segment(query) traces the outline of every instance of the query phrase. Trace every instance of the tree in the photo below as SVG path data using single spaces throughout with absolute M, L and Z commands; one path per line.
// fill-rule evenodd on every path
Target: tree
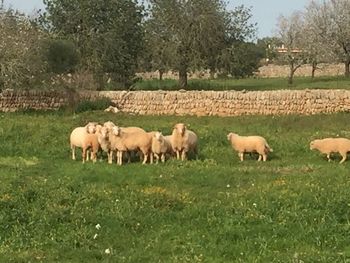
M 293 78 L 296 70 L 302 66 L 306 61 L 305 54 L 301 48 L 302 44 L 303 28 L 303 18 L 301 12 L 293 12 L 289 17 L 281 16 L 278 19 L 278 25 L 277 23 L 279 37 L 284 46 L 284 49 L 278 59 L 288 63 L 290 69 L 290 73 L 288 79 L 288 84 L 293 84 Z
M 242 41 L 238 41 L 234 44 L 233 44 L 231 49 L 226 49 L 223 53 L 220 59 L 221 67 L 221 72 L 226 75 L 230 74 L 232 76 L 236 78 L 242 78 L 252 76 L 258 69 L 260 64 L 260 60 L 265 56 L 265 50 L 253 43 L 247 43 Z
M 0 88 L 15 88 L 24 87 L 28 88 L 32 81 L 46 70 L 46 65 L 42 56 L 42 47 L 41 43 L 45 36 L 32 22 L 30 19 L 20 12 L 9 9 L 5 10 L 3 6 L 0 2 L 0 35 L 2 36 L 0 39 Z
M 163 64 L 167 64 L 172 69 L 179 71 L 179 86 L 184 89 L 187 85 L 187 74 L 189 70 L 204 69 L 209 69 L 212 75 L 217 69 L 219 65 L 219 60 L 224 49 L 232 47 L 233 39 L 237 40 L 245 37 L 255 31 L 248 22 L 250 15 L 250 11 L 242 7 L 237 8 L 231 12 L 227 11 L 225 2 L 221 0 L 195 0 L 191 1 L 183 0 L 150 0 L 150 16 L 147 22 L 149 26 L 147 32 L 151 39 L 156 39 L 154 49 L 165 51 L 169 54 L 166 58 L 169 62 L 162 61 Z M 155 52 L 155 56 L 160 53 Z
M 44 0 L 46 7 L 46 12 L 42 14 L 40 20 L 42 25 L 50 32 L 60 38 L 73 41 L 78 49 L 81 58 L 80 62 L 82 68 L 92 71 L 101 84 L 103 76 L 107 73 L 117 82 L 123 87 L 128 86 L 135 73 L 137 65 L 137 61 L 143 47 L 143 30 L 142 26 L 143 10 L 134 0 L 105 0 L 101 1 L 85 0 Z
M 314 80 L 316 70 L 318 69 L 318 64 L 322 62 L 330 61 L 332 56 L 328 56 L 329 52 L 325 52 L 327 49 L 326 45 L 322 41 L 318 34 L 315 33 L 315 30 L 313 30 L 313 23 L 308 15 L 304 13 L 304 24 L 302 30 L 302 37 L 300 43 L 300 47 L 303 51 L 305 55 L 306 61 L 308 63 L 311 65 L 311 76 Z
M 345 66 L 345 76 L 350 77 L 350 5 L 350 0 L 329 0 L 322 3 L 315 2 L 313 0 L 307 8 L 307 15 L 310 19 L 310 28 L 314 34 L 320 38 L 323 44 L 327 46 L 329 50 L 337 60 L 343 62 Z
M 48 41 L 46 58 L 48 63 L 48 67 L 49 71 L 59 74 L 66 73 L 72 73 L 75 69 L 79 61 L 79 55 L 73 42 L 66 40 L 62 40 L 52 40 Z

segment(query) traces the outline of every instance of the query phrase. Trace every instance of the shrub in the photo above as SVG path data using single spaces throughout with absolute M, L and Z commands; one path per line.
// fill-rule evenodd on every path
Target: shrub
M 114 105 L 110 99 L 108 98 L 102 98 L 93 101 L 91 100 L 83 100 L 81 101 L 76 105 L 75 112 L 78 113 L 89 111 L 102 110 L 103 110 L 112 105 L 113 107 Z

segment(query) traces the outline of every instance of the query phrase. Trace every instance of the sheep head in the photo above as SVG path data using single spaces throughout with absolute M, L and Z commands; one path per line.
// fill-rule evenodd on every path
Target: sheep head
M 111 129 L 116 126 L 112 121 L 108 121 L 104 123 L 103 126 L 108 128 Z
M 112 128 L 112 133 L 116 136 L 120 136 L 121 132 L 121 128 L 117 126 L 116 126 Z
M 186 125 L 183 123 L 179 123 L 175 125 L 174 128 L 182 137 L 185 133 L 186 129 Z
M 227 135 L 227 140 L 231 141 L 232 137 L 237 136 L 239 135 L 235 133 L 233 133 L 232 132 Z
M 100 130 L 100 134 L 101 134 L 103 138 L 107 138 L 108 140 L 109 134 L 109 129 L 106 127 L 102 127 Z
M 101 125 L 96 125 L 96 133 L 97 133 L 101 132 L 101 130 L 103 126 Z
M 312 150 L 316 148 L 317 146 L 317 141 L 320 141 L 318 140 L 314 140 L 310 142 L 310 150 Z
M 97 123 L 93 122 L 90 122 L 85 126 L 87 133 L 92 134 L 96 133 L 96 129 Z
M 154 134 L 154 138 L 155 137 L 157 141 L 161 141 L 163 136 L 162 137 L 162 133 L 161 132 L 157 132 Z

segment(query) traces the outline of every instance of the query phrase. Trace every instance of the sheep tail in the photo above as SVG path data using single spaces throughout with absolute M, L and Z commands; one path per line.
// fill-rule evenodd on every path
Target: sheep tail
M 273 150 L 266 142 L 265 144 L 265 150 L 268 152 L 273 152 Z

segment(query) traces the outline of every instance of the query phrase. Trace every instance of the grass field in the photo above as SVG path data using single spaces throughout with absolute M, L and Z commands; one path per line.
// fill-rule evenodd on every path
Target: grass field
M 309 77 L 296 77 L 293 85 L 288 85 L 286 78 L 258 78 L 236 79 L 225 79 L 203 80 L 189 80 L 187 90 L 268 90 L 291 89 L 307 89 L 305 88 L 314 89 L 350 89 L 350 79 L 342 77 L 317 77 L 313 80 Z M 156 90 L 160 89 L 167 90 L 178 90 L 178 84 L 176 80 L 167 79 L 162 81 L 156 80 L 148 80 L 135 83 L 134 89 L 139 90 Z
M 93 112 L 71 115 L 59 113 L 28 113 L 0 114 L 0 262 L 350 262 L 350 184 L 349 175 L 350 161 L 338 165 L 339 157 L 335 155 L 336 161 L 329 163 L 318 152 L 309 151 L 309 140 L 329 136 L 350 137 L 349 114 L 305 116 L 247 116 L 227 118 L 209 117 L 175 117 L 112 115 L 101 112 Z M 184 162 L 173 161 L 153 166 L 134 163 L 120 167 L 109 165 L 105 161 L 94 164 L 71 160 L 68 138 L 73 127 L 80 126 L 90 120 L 102 121 L 111 120 L 122 125 L 137 125 L 149 130 L 161 129 L 165 134 L 170 132 L 172 125 L 181 121 L 189 123 L 200 139 L 200 160 Z M 259 134 L 264 136 L 274 150 L 267 163 L 259 163 L 247 156 L 247 160 L 241 164 L 226 140 L 226 135 L 230 130 L 242 134 Z

